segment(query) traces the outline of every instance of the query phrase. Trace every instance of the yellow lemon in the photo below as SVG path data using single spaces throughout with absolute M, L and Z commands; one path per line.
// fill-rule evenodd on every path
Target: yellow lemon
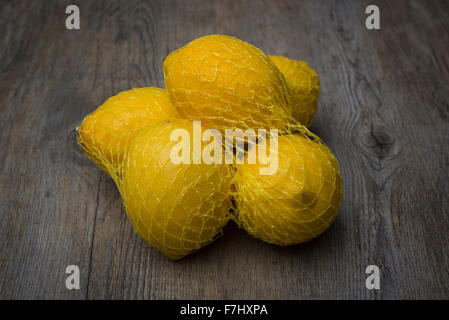
M 282 74 L 274 64 L 261 50 L 250 44 L 233 37 L 221 35 L 212 35 L 197 39 L 175 51 L 165 58 L 164 65 L 165 84 L 174 105 L 181 115 L 192 120 L 201 120 L 205 127 L 221 130 L 229 128 L 247 129 L 272 128 L 283 129 L 291 117 L 290 95 L 288 86 Z
M 153 87 L 140 88 L 124 91 L 110 98 L 96 110 L 84 119 L 78 130 L 78 142 L 86 154 L 102 169 L 111 174 L 119 166 L 123 159 L 127 146 L 140 130 L 158 120 L 173 118 L 181 118 L 171 103 L 168 94 L 166 90 Z
M 280 56 L 270 56 L 271 59 L 282 73 L 284 76 L 290 88 L 292 103 L 292 113 L 294 118 L 302 124 L 308 127 L 311 125 L 315 114 L 318 108 L 318 101 L 320 93 L 320 82 L 318 76 L 315 71 L 311 68 L 307 62 L 294 60 Z
M 193 164 L 193 146 L 189 163 L 176 164 L 173 160 L 173 149 L 179 142 L 170 138 L 174 130 L 184 130 L 189 133 L 190 146 L 193 145 L 192 121 L 184 119 L 180 120 L 158 122 L 142 130 L 131 144 L 123 166 L 123 177 L 119 186 L 127 214 L 139 235 L 171 259 L 179 259 L 211 242 L 220 232 L 229 219 L 230 199 L 230 174 L 228 166 L 220 164 Z M 219 149 L 222 145 L 217 142 Z
M 260 169 L 265 166 L 257 162 L 253 164 L 248 164 L 248 157 L 257 150 L 253 146 L 246 155 L 245 164 L 237 165 L 237 172 L 235 176 L 237 215 L 235 219 L 240 226 L 253 236 L 269 243 L 280 245 L 288 245 L 301 243 L 309 240 L 317 236 L 327 229 L 334 219 L 339 209 L 342 199 L 342 181 L 338 162 L 326 147 L 307 137 L 296 135 L 279 136 L 277 151 L 274 144 L 261 149 L 266 153 L 268 149 L 278 155 L 278 170 L 272 175 L 260 175 Z

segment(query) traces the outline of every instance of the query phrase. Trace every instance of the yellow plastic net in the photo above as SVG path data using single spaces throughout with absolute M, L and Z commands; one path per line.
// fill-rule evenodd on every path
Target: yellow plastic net
M 166 90 L 153 87 L 147 88 L 138 88 L 122 92 L 110 98 L 96 110 L 85 118 L 78 129 L 78 143 L 90 159 L 94 162 L 103 170 L 114 178 L 120 173 L 128 146 L 140 131 L 142 129 L 162 119 L 181 118 L 171 102 L 170 98 Z
M 302 64 L 295 80 L 293 73 L 285 77 L 276 65 L 276 58 L 267 56 L 254 46 L 233 37 L 215 35 L 200 38 L 175 51 L 164 60 L 164 70 L 166 89 L 144 88 L 125 91 L 111 98 L 85 119 L 78 130 L 78 142 L 89 158 L 113 178 L 120 191 L 127 214 L 139 235 L 170 258 L 179 259 L 213 241 L 222 231 L 227 222 L 232 219 L 250 234 L 266 242 L 281 245 L 297 244 L 312 239 L 327 229 L 336 216 L 342 200 L 342 181 L 338 162 L 321 140 L 295 119 L 294 114 L 299 108 L 310 116 L 307 121 L 312 121 L 319 92 L 319 82 L 315 73 L 303 70 L 311 67 Z
M 270 56 L 270 58 L 285 77 L 290 88 L 292 99 L 292 114 L 295 120 L 307 127 L 311 125 L 316 112 L 318 108 L 318 100 L 320 93 L 320 82 L 318 76 L 315 71 L 311 68 L 307 62 L 299 61 L 280 56 Z
M 317 236 L 327 229 L 336 216 L 342 199 L 341 178 L 339 167 L 336 160 L 325 146 L 317 140 L 312 139 L 306 135 L 291 133 L 278 137 L 276 148 L 272 148 L 272 142 L 266 146 L 257 146 L 264 152 L 268 151 L 273 158 L 277 158 L 277 170 L 275 174 L 261 175 L 261 168 L 270 166 L 257 161 L 253 164 L 248 164 L 248 158 L 256 154 L 256 148 L 251 148 L 245 155 L 245 163 L 237 166 L 237 170 L 232 183 L 236 188 L 233 194 L 236 204 L 237 214 L 232 218 L 243 228 L 252 235 L 266 242 L 279 245 L 287 245 L 305 242 Z

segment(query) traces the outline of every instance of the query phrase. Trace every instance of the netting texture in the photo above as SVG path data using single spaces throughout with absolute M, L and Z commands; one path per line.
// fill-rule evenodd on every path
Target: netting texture
M 259 49 L 234 37 L 213 35 L 200 38 L 173 52 L 164 61 L 165 85 L 170 94 L 173 103 L 180 114 L 191 120 L 202 120 L 204 126 L 221 130 L 229 128 L 267 128 L 284 129 L 292 114 L 289 88 L 283 76 L 271 60 Z
M 145 239 L 172 259 L 179 259 L 209 243 L 219 234 L 229 219 L 229 212 L 231 207 L 230 188 L 231 175 L 229 171 L 230 167 L 218 164 L 174 164 L 170 157 L 172 149 L 177 142 L 170 142 L 170 135 L 174 129 L 186 129 L 190 134 L 190 140 L 193 136 L 192 122 L 188 120 L 160 122 L 144 130 L 130 145 L 129 154 L 124 164 L 123 179 L 118 183 L 126 210 L 138 233 Z M 194 156 L 192 151 L 190 159 Z
M 259 162 L 248 164 L 248 157 L 252 156 L 257 150 L 251 146 L 245 157 L 244 164 L 237 165 L 237 170 L 233 178 L 235 189 L 233 196 L 236 202 L 237 214 L 233 216 L 234 220 L 250 234 L 266 242 L 279 245 L 288 245 L 301 243 L 312 239 L 327 229 L 334 219 L 340 206 L 342 198 L 342 182 L 338 163 L 327 147 L 317 140 L 305 135 L 291 133 L 279 137 L 277 147 L 273 149 L 270 143 L 262 150 L 270 149 L 270 153 L 276 155 L 278 159 L 278 165 L 277 172 L 272 175 L 260 175 L 260 168 L 265 166 Z
M 166 90 L 153 87 L 147 88 L 138 88 L 122 92 L 110 98 L 94 112 L 85 117 L 82 123 L 78 129 L 78 143 L 89 158 L 93 161 L 103 170 L 114 178 L 121 172 L 121 167 L 123 164 L 125 153 L 129 145 L 142 128 L 144 128 L 161 119 L 181 118 L 173 106 Z
M 292 114 L 295 120 L 308 127 L 312 124 L 315 114 L 318 108 L 318 101 L 320 93 L 320 82 L 317 73 L 311 68 L 307 62 L 295 60 L 280 56 L 270 56 L 270 58 L 275 64 L 284 76 L 289 85 L 292 98 Z

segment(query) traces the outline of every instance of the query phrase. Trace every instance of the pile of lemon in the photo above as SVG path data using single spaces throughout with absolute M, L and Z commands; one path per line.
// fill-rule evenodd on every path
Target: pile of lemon
M 127 214 L 139 235 L 171 259 L 179 259 L 213 241 L 231 219 L 253 236 L 271 244 L 284 245 L 297 244 L 312 239 L 326 230 L 335 218 L 342 201 L 342 181 L 338 162 L 321 140 L 306 128 L 311 124 L 318 106 L 320 87 L 318 76 L 307 63 L 282 57 L 268 57 L 259 49 L 234 37 L 219 35 L 212 35 L 197 39 L 170 54 L 164 61 L 165 89 L 151 87 L 128 90 L 112 97 L 84 119 L 78 130 L 78 142 L 88 157 L 113 178 L 120 191 Z M 223 131 L 227 129 L 278 129 L 277 148 L 271 148 L 272 144 L 260 139 L 247 142 L 239 164 L 173 163 L 171 153 L 177 142 L 170 138 L 175 129 L 187 130 L 194 137 L 192 121 L 201 121 L 202 128 Z M 277 153 L 278 160 L 276 173 L 262 176 L 260 169 L 267 165 L 258 161 L 249 164 L 248 158 L 261 151 Z

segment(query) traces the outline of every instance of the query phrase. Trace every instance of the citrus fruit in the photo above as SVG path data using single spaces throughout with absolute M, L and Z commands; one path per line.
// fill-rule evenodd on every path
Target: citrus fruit
M 295 60 L 280 56 L 270 56 L 271 59 L 275 64 L 284 76 L 290 88 L 292 107 L 292 113 L 294 118 L 302 124 L 308 127 L 311 125 L 315 114 L 318 108 L 318 101 L 320 93 L 320 82 L 318 76 L 315 71 L 311 68 L 307 62 Z
M 246 157 L 244 164 L 237 165 L 237 172 L 234 179 L 236 189 L 235 196 L 237 209 L 236 222 L 253 236 L 271 244 L 284 245 L 298 244 L 309 240 L 317 236 L 327 229 L 336 216 L 342 200 L 342 181 L 338 163 L 327 147 L 319 142 L 308 137 L 293 134 L 289 135 L 279 136 L 277 149 L 271 145 L 261 149 L 266 153 L 268 149 L 278 155 L 278 169 L 273 175 L 260 175 L 260 168 L 264 166 L 258 162 L 249 165 L 247 160 L 256 150 L 255 146 L 251 147 Z
M 78 130 L 78 142 L 87 155 L 102 169 L 111 174 L 114 169 L 122 162 L 128 144 L 142 128 L 151 124 L 160 119 L 180 118 L 170 101 L 169 96 L 166 90 L 153 87 L 146 88 L 138 88 L 122 92 L 110 98 L 96 110 L 84 119 Z
M 164 65 L 165 85 L 170 94 L 171 99 L 178 112 L 183 116 L 192 120 L 201 120 L 204 127 L 221 130 L 229 128 L 247 129 L 272 128 L 283 129 L 291 117 L 290 95 L 288 86 L 282 74 L 274 64 L 261 50 L 250 44 L 233 37 L 221 35 L 212 35 L 196 39 L 183 47 L 175 51 L 165 58 Z
M 230 199 L 230 177 L 229 166 L 218 164 L 193 164 L 193 147 L 189 163 L 175 164 L 172 159 L 172 150 L 179 142 L 170 140 L 172 132 L 179 129 L 189 133 L 190 145 L 193 144 L 192 121 L 185 119 L 170 121 L 160 121 L 142 130 L 132 142 L 124 162 L 122 179 L 119 186 L 127 214 L 139 235 L 171 259 L 179 259 L 211 242 L 220 232 L 229 219 Z

